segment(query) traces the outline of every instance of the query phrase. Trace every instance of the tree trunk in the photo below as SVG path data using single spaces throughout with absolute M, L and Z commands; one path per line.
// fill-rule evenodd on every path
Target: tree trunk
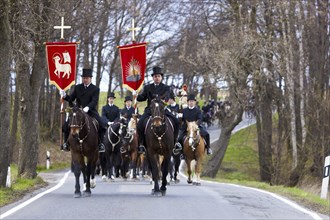
M 202 176 L 206 176 L 214 178 L 218 172 L 219 170 L 227 149 L 230 140 L 231 134 L 234 129 L 242 120 L 243 110 L 242 106 L 237 102 L 238 103 L 232 104 L 232 105 L 229 111 L 229 112 L 224 113 L 224 117 L 222 118 L 221 127 L 221 131 L 219 136 L 219 140 L 211 147 L 215 150 L 211 158 L 208 162 L 203 170 L 202 175 Z
M 1 105 L 0 114 L 1 121 L 0 126 L 0 175 L 0 187 L 5 187 L 9 162 L 9 157 L 10 141 L 9 137 L 10 119 L 9 115 L 10 111 L 10 94 L 8 94 L 9 90 L 10 78 L 10 68 L 11 52 L 10 27 L 8 15 L 8 1 L 4 0 L 0 0 L 0 40 L 1 44 L 0 49 L 0 73 L 1 71 L 0 78 L 1 85 L 0 88 L 0 107 Z

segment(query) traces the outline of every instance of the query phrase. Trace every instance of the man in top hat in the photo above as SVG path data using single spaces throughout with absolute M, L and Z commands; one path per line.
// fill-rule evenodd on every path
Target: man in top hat
M 171 93 L 170 87 L 162 83 L 163 75 L 162 68 L 156 66 L 154 67 L 153 68 L 153 72 L 151 75 L 153 79 L 153 83 L 144 86 L 143 91 L 142 93 L 137 96 L 137 101 L 141 102 L 142 101 L 147 101 L 147 105 L 145 109 L 144 113 L 139 119 L 139 121 L 137 127 L 139 138 L 140 145 L 138 149 L 140 153 L 145 151 L 144 142 L 144 123 L 145 119 L 151 116 L 150 104 L 151 104 L 152 99 L 156 97 L 157 95 L 162 98 L 166 100 L 167 102 Z M 174 127 L 174 139 L 176 140 L 178 134 L 179 128 L 179 122 L 177 118 L 172 114 L 168 111 L 166 111 L 165 115 L 170 118 L 173 123 Z
M 81 84 L 76 85 L 72 93 L 68 95 L 62 90 L 60 90 L 60 94 L 62 98 L 72 104 L 75 100 L 78 106 L 82 107 L 84 112 L 85 112 L 98 121 L 99 125 L 99 136 L 101 144 L 99 146 L 99 151 L 102 152 L 105 150 L 104 146 L 102 143 L 103 137 L 106 130 L 105 125 L 102 119 L 98 113 L 96 109 L 98 104 L 100 89 L 91 83 L 93 77 L 91 69 L 83 69 L 82 80 Z M 64 133 L 64 143 L 60 148 L 65 151 L 69 151 L 69 146 L 67 141 L 69 134 L 69 127 L 68 122 L 65 122 L 62 129 Z
M 104 105 L 102 108 L 102 118 L 106 121 L 107 125 L 111 125 L 112 124 L 116 121 L 119 121 L 120 117 L 120 112 L 119 107 L 114 104 L 114 102 L 115 98 L 116 98 L 114 93 L 112 91 L 108 96 L 107 98 L 108 104 Z
M 210 138 L 209 134 L 206 130 L 202 125 L 202 114 L 201 110 L 196 107 L 196 100 L 195 95 L 191 94 L 189 94 L 187 99 L 188 103 L 188 107 L 184 109 L 183 108 L 182 117 L 182 121 L 183 123 L 180 129 L 180 135 L 178 139 L 178 140 L 182 146 L 183 143 L 183 139 L 187 132 L 187 126 L 186 122 L 199 121 L 196 123 L 198 123 L 200 131 L 201 136 L 205 139 L 206 143 L 206 146 L 207 154 L 212 154 L 212 151 L 210 147 Z
M 171 112 L 174 116 L 177 116 L 177 114 L 179 111 L 179 106 L 176 102 L 175 100 L 174 93 L 171 92 L 169 97 L 168 104 L 170 105 L 166 106 L 166 109 Z
M 132 97 L 130 96 L 126 96 L 125 99 L 125 105 L 123 109 L 121 109 L 121 115 L 126 115 L 126 119 L 127 118 L 129 122 L 132 116 L 135 112 L 135 110 L 132 106 Z

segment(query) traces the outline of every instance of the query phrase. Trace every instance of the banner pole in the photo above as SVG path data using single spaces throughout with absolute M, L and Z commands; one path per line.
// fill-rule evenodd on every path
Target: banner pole
M 62 97 L 61 97 L 60 101 L 61 105 L 60 112 L 61 116 L 60 123 L 60 146 L 62 146 L 63 142 L 63 134 L 62 130 L 63 124 L 63 116 L 64 112 L 63 109 L 64 105 L 64 101 Z
M 134 104 L 135 113 L 136 115 L 138 111 L 137 110 L 137 97 L 136 93 L 137 93 L 135 89 L 134 92 L 135 90 L 135 95 L 133 96 Z

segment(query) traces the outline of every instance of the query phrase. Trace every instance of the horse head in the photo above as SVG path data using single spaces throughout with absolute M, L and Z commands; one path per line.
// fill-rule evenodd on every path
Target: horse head
M 200 133 L 197 121 L 189 122 L 186 121 L 187 125 L 187 135 L 189 146 L 191 146 L 191 147 L 195 145 L 195 144 L 199 142 Z
M 76 106 L 75 105 L 72 109 L 72 115 L 70 129 L 71 129 L 71 133 L 74 137 L 75 136 L 79 135 L 80 132 L 88 120 L 87 120 L 86 116 L 87 116 L 85 112 L 80 108 Z
M 156 96 L 151 102 L 150 108 L 151 110 L 151 117 L 152 115 L 151 121 L 153 126 L 155 127 L 159 127 L 164 124 L 165 118 L 165 104 L 161 99 L 160 97 Z

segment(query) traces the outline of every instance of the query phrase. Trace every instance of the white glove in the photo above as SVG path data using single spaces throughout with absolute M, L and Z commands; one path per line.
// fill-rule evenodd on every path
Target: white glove
M 135 90 L 133 90 L 132 93 L 133 96 L 136 96 L 137 95 L 137 91 Z
M 184 117 L 183 116 L 183 113 L 177 113 L 177 117 L 180 118 Z
M 87 106 L 83 108 L 83 111 L 87 113 L 89 111 L 89 107 Z
M 61 98 L 65 98 L 66 96 L 66 94 L 64 90 L 59 90 L 59 95 L 60 93 Z
M 113 124 L 114 123 L 109 121 L 107 124 L 109 125 L 109 126 Z

